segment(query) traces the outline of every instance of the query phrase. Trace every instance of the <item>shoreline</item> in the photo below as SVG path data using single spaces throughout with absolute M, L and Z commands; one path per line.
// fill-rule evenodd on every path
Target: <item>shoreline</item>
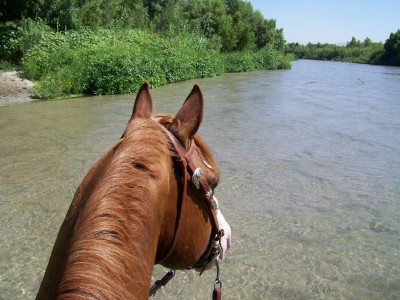
M 20 78 L 20 72 L 16 71 L 6 71 L 0 70 L 0 106 L 9 105 L 9 104 L 29 102 L 36 101 L 32 97 L 34 83 L 26 79 Z

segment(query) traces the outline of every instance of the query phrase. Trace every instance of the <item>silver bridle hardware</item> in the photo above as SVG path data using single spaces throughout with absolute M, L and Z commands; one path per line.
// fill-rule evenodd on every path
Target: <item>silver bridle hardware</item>
M 213 197 L 210 204 L 212 209 L 214 210 L 218 210 L 219 208 L 219 204 L 217 199 L 214 195 Z
M 201 168 L 197 168 L 194 172 L 192 176 L 192 181 L 194 185 L 195 185 L 197 189 L 200 189 L 200 179 L 203 175 L 203 172 Z
M 210 189 L 206 192 L 206 197 L 209 198 L 213 195 L 213 191 L 214 190 Z

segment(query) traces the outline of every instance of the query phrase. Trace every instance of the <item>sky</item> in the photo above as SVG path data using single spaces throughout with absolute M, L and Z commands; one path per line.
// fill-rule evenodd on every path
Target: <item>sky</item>
M 287 42 L 299 42 L 300 44 L 315 43 L 320 42 L 320 43 L 343 44 L 351 40 L 353 36 L 359 40 L 363 41 L 368 37 L 375 42 L 384 42 L 393 33 L 400 29 L 400 0 L 285 0 L 250 0 L 254 9 L 260 10 L 266 19 L 275 19 L 277 22 L 277 28 L 283 28 L 284 35 Z

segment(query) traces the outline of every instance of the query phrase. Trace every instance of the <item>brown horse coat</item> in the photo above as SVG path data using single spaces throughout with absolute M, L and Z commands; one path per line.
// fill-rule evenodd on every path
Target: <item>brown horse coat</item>
M 79 186 L 57 237 L 37 298 L 44 299 L 148 299 L 153 264 L 169 250 L 176 226 L 178 201 L 182 183 L 174 162 L 174 155 L 169 141 L 155 120 L 167 127 L 186 147 L 193 138 L 207 160 L 213 167 L 213 171 L 207 171 L 206 177 L 213 189 L 217 185 L 219 177 L 216 162 L 208 147 L 196 134 L 201 122 L 203 109 L 203 100 L 200 88 L 196 85 L 175 117 L 165 115 L 151 118 L 152 102 L 147 83 L 138 92 L 131 118 L 122 136 L 91 168 Z M 194 198 L 185 207 L 183 225 L 183 234 L 171 260 L 164 265 L 184 268 L 194 264 L 200 257 L 206 248 L 211 232 L 210 220 L 203 210 L 203 204 Z

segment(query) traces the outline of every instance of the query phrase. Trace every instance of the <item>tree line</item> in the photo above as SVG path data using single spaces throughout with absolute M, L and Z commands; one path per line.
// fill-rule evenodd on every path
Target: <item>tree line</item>
M 352 37 L 351 41 L 342 46 L 333 44 L 309 43 L 306 45 L 302 45 L 298 43 L 291 43 L 287 44 L 286 52 L 294 54 L 298 59 L 303 59 L 327 60 L 371 64 L 400 66 L 400 29 L 396 33 L 391 33 L 389 37 L 384 43 L 380 42 L 374 42 L 369 38 L 367 38 L 363 41 L 358 40 L 354 37 Z
M 283 51 L 285 42 L 282 29 L 276 28 L 276 20 L 264 18 L 261 12 L 253 9 L 251 3 L 243 0 L 1 0 L 0 5 L 0 14 L 1 22 L 16 21 L 29 18 L 33 20 L 44 20 L 46 24 L 57 31 L 91 29 L 130 29 L 134 28 L 172 35 L 181 34 L 187 32 L 197 32 L 214 41 L 223 52 L 261 49 L 267 45 L 271 45 L 276 49 Z

